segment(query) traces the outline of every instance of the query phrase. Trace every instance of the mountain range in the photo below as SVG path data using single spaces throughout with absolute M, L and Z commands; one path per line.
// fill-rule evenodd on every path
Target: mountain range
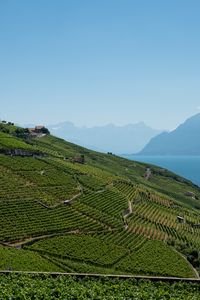
M 59 124 L 51 125 L 47 126 L 51 133 L 56 136 L 64 139 L 69 141 L 94 150 L 104 152 L 112 152 L 118 154 L 127 153 L 127 154 L 139 152 L 150 140 L 153 137 L 162 132 L 159 130 L 153 129 L 142 122 L 134 124 L 130 124 L 123 126 L 117 126 L 113 124 L 109 124 L 104 126 L 86 127 L 76 127 L 73 123 L 69 122 L 64 122 Z
M 179 125 L 176 129 L 170 132 L 164 132 L 152 138 L 150 141 L 139 154 L 142 155 L 200 155 L 200 141 L 199 137 L 200 129 L 200 112 L 186 120 L 183 124 Z

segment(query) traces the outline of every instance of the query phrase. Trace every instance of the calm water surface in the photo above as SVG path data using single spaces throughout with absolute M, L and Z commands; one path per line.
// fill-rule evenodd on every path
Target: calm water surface
M 200 156 L 143 156 L 131 155 L 127 155 L 123 157 L 125 157 L 129 159 L 147 163 L 155 164 L 155 165 L 163 167 L 173 172 L 190 180 L 194 183 L 200 186 Z

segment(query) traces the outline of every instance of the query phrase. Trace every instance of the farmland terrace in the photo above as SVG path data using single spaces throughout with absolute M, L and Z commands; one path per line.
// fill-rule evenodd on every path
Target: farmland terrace
M 103 154 L 86 149 L 48 134 L 40 136 L 34 136 L 24 135 L 22 130 L 12 124 L 1 124 L 0 129 L 0 259 L 0 270 L 84 273 L 166 276 L 185 278 L 198 278 L 200 270 L 200 259 L 199 255 L 200 241 L 200 189 L 189 181 L 168 171 L 152 165 L 135 162 L 109 154 Z M 151 170 L 151 175 L 147 178 L 146 174 L 147 170 Z

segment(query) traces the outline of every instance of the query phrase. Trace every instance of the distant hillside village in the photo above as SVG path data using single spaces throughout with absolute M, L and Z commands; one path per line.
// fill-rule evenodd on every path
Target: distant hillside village
M 33 128 L 22 128 L 17 126 L 16 127 L 14 123 L 5 121 L 6 120 L 2 120 L 1 122 L 0 120 L 0 131 L 6 133 L 16 135 L 14 136 L 22 138 L 37 137 L 41 137 L 50 134 L 49 130 L 44 126 L 42 125 L 38 125 Z
M 37 125 L 39 126 L 35 126 L 35 128 L 28 128 L 28 133 L 29 131 L 30 136 L 35 137 L 45 136 L 46 135 L 51 133 L 49 131 L 45 126 L 41 125 Z

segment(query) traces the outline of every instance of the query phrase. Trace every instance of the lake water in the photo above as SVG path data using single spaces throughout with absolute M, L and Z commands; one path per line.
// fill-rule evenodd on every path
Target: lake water
M 200 186 L 200 156 L 143 156 L 131 155 L 127 155 L 123 157 L 125 157 L 129 159 L 141 162 L 150 163 L 167 169 L 177 174 L 190 180 L 194 183 Z

